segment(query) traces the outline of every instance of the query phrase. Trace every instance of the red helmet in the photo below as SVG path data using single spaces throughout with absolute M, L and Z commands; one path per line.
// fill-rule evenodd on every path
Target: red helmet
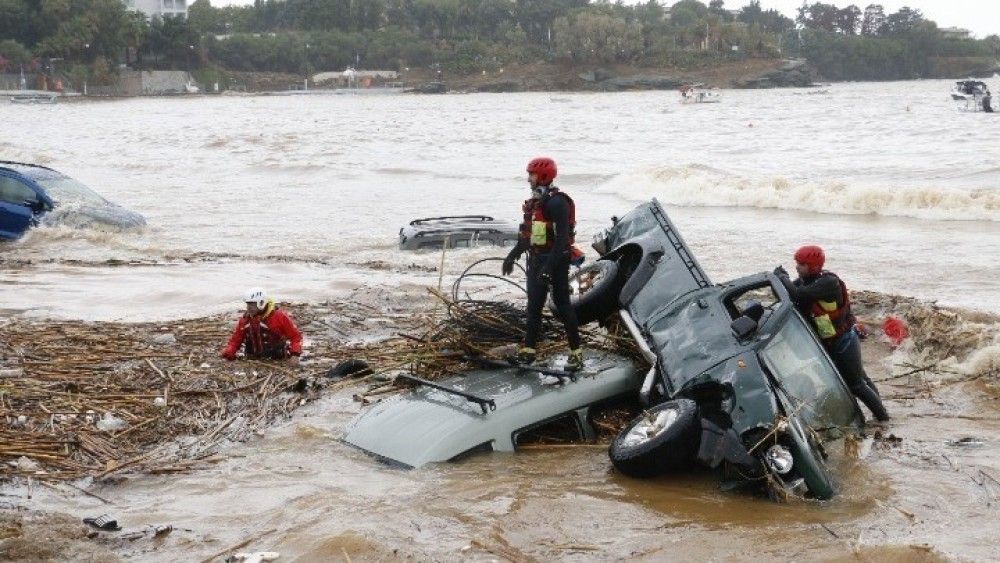
M 818 274 L 823 268 L 825 261 L 825 253 L 821 247 L 814 245 L 809 245 L 799 248 L 795 253 L 794 258 L 797 263 L 807 265 L 810 274 Z
M 546 157 L 540 157 L 532 160 L 527 164 L 527 173 L 536 173 L 538 184 L 543 186 L 547 186 L 551 184 L 557 175 L 557 168 L 554 160 Z

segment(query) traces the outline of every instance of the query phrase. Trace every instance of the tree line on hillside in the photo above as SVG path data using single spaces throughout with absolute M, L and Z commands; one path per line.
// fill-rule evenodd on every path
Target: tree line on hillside
M 863 11 L 854 4 L 841 8 L 831 4 L 816 2 L 799 8 L 796 20 L 799 28 L 794 49 L 812 63 L 824 77 L 833 80 L 876 80 L 901 79 L 965 74 L 969 71 L 982 70 L 997 65 L 1000 58 L 1000 36 L 992 35 L 983 40 L 975 40 L 941 32 L 933 21 L 927 20 L 919 10 L 906 7 L 888 15 L 881 4 L 870 4 Z
M 754 1 L 739 10 L 726 10 L 724 0 L 682 0 L 666 7 L 654 0 L 633 5 L 589 0 L 256 0 L 252 6 L 214 7 L 209 0 L 198 0 L 190 5 L 188 18 L 151 19 L 125 9 L 122 0 L 0 0 L 0 72 L 24 67 L 50 72 L 56 69 L 97 80 L 107 79 L 123 66 L 145 69 L 193 69 L 204 68 L 301 73 L 342 69 L 350 65 L 371 68 L 433 67 L 458 74 L 494 70 L 510 64 L 544 61 L 583 64 L 629 64 L 690 69 L 748 57 L 767 58 L 804 56 L 829 79 L 892 79 L 934 75 L 941 59 L 1000 58 L 1000 36 L 979 40 L 945 36 L 917 10 L 906 8 L 887 14 L 880 5 L 838 7 L 821 1 L 801 6 L 795 21 Z

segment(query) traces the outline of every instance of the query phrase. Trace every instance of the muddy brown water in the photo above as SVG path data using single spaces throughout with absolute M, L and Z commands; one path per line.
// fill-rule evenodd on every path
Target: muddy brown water
M 0 314 L 86 320 L 162 321 L 230 311 L 246 285 L 263 285 L 281 299 L 309 303 L 343 296 L 363 284 L 419 292 L 438 283 L 439 253 L 400 253 L 395 244 L 398 228 L 414 218 L 474 212 L 517 221 L 517 205 L 527 194 L 522 173 L 528 150 L 553 153 L 560 161 L 561 180 L 580 206 L 579 238 L 584 241 L 640 201 L 658 196 L 713 279 L 728 279 L 788 261 L 806 232 L 828 250 L 832 267 L 854 288 L 889 291 L 997 313 L 1000 152 L 966 150 L 975 143 L 993 147 L 1000 130 L 978 127 L 977 115 L 956 113 L 947 98 L 948 81 L 832 85 L 819 97 L 792 90 L 730 93 L 714 108 L 682 107 L 659 92 L 563 95 L 558 110 L 570 126 L 526 132 L 521 123 L 548 120 L 554 110 L 550 94 L 425 97 L 314 97 L 307 105 L 292 97 L 131 100 L 113 103 L 21 108 L 11 115 L 1 146 L 7 158 L 50 164 L 91 185 L 108 198 L 146 215 L 150 226 L 141 233 L 107 234 L 57 227 L 38 229 L 2 253 Z M 229 458 L 207 470 L 167 476 L 132 476 L 123 482 L 85 487 L 109 504 L 64 485 L 0 488 L 0 559 L 81 559 L 116 557 L 147 561 L 199 561 L 235 549 L 280 551 L 284 560 L 589 560 L 821 559 L 834 560 L 998 560 L 997 487 L 997 405 L 994 391 L 971 384 L 933 388 L 904 380 L 882 388 L 895 419 L 885 432 L 901 439 L 866 443 L 861 458 L 835 460 L 844 493 L 831 502 L 784 504 L 719 491 L 715 477 L 699 472 L 640 482 L 612 474 L 604 447 L 561 448 L 487 456 L 413 472 L 391 471 L 338 441 L 344 425 L 359 409 L 346 391 L 306 407 L 259 439 L 230 448 Z M 125 531 L 87 539 L 78 519 L 106 512 L 120 519 Z M 448 253 L 448 276 L 494 249 Z M 886 377 L 885 352 L 868 344 L 873 377 Z M 682 137 L 699 130 L 697 143 L 669 143 L 669 151 L 650 150 L 650 141 Z M 141 534 L 149 526 L 170 524 L 175 531 L 157 538 Z M 965 436 L 983 440 L 983 446 L 949 446 Z M 913 100 L 913 111 L 901 112 L 901 99 Z M 268 213 L 243 202 L 266 201 Z
M 142 561 L 221 560 L 234 548 L 238 551 L 278 551 L 283 561 L 434 560 L 711 560 L 734 559 L 928 561 L 943 559 L 996 561 L 1000 556 L 999 482 L 992 480 L 1000 475 L 1000 406 L 994 391 L 978 382 L 938 386 L 928 393 L 926 384 L 904 378 L 881 385 L 895 420 L 861 444 L 861 458 L 848 457 L 838 444 L 831 447 L 834 469 L 841 482 L 842 494 L 828 503 L 796 501 L 778 505 L 758 496 L 720 491 L 718 476 L 698 470 L 644 481 L 626 478 L 611 471 L 604 445 L 539 448 L 513 454 L 489 454 L 413 471 L 387 468 L 339 440 L 344 426 L 362 407 L 351 399 L 352 390 L 342 391 L 308 405 L 252 443 L 232 445 L 226 460 L 206 470 L 176 475 L 130 477 L 115 484 L 93 485 L 88 489 L 108 503 L 65 486 L 24 488 L 5 488 L 0 499 L 10 514 L 56 513 L 63 530 L 69 517 L 113 514 L 126 529 L 92 538 L 63 539 L 44 545 L 53 560 L 93 552 Z M 867 344 L 873 377 L 884 378 L 884 356 Z M 168 524 L 175 530 L 160 539 L 140 532 Z M 968 446 L 950 443 L 973 437 Z

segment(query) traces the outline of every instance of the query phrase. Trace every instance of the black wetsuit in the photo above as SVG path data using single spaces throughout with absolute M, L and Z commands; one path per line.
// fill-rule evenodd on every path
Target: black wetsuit
M 840 335 L 829 339 L 821 340 L 843 379 L 854 395 L 881 421 L 888 420 L 889 416 L 880 398 L 877 388 L 864 370 L 859 338 L 853 327 L 854 317 L 848 306 L 845 322 L 851 327 Z M 797 307 L 806 319 L 812 319 L 812 307 L 818 301 L 836 302 L 838 307 L 844 307 L 844 299 L 839 279 L 832 274 L 824 273 L 817 276 L 796 279 L 793 283 L 784 283 Z M 784 276 L 784 281 L 788 282 L 788 278 Z
M 531 247 L 527 240 L 521 239 L 515 252 L 519 254 L 525 250 L 529 250 L 527 265 L 527 324 L 524 345 L 533 349 L 537 343 L 541 326 L 541 316 L 548 292 L 550 283 L 554 303 L 564 324 L 570 349 L 580 348 L 580 339 L 576 315 L 571 305 L 568 279 L 570 262 L 569 241 L 570 220 L 569 219 L 569 201 L 559 193 L 545 198 L 543 202 L 543 214 L 546 220 L 554 224 L 554 240 L 550 252 L 543 252 Z M 548 274 L 550 282 L 544 281 L 541 276 L 543 272 Z

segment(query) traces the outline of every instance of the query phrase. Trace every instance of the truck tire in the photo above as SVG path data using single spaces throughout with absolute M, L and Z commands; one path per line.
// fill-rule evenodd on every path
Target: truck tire
M 615 469 L 626 475 L 634 477 L 650 477 L 685 466 L 693 460 L 699 446 L 701 435 L 697 403 L 688 399 L 677 399 L 660 403 L 642 413 L 620 432 L 611 443 L 609 456 Z
M 611 260 L 598 260 L 571 273 L 569 280 L 571 291 L 570 301 L 580 325 L 604 319 L 613 314 L 618 308 L 618 296 L 622 286 L 618 264 Z M 561 318 L 550 296 L 548 303 L 549 309 L 556 318 Z
M 794 418 L 789 433 L 793 446 L 791 451 L 795 467 L 798 473 L 804 480 L 810 496 L 820 500 L 828 500 L 836 494 L 836 489 L 831 475 L 824 460 L 824 456 L 820 448 L 815 442 L 815 438 Z

